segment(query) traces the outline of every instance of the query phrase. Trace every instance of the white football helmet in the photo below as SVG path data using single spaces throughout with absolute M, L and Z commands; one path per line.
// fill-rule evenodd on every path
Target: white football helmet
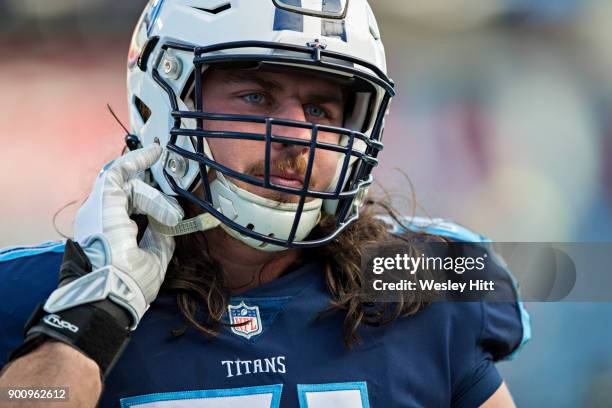
M 134 32 L 129 53 L 127 79 L 131 130 L 142 146 L 157 142 L 166 148 L 163 157 L 151 170 L 154 180 L 164 193 L 183 197 L 203 208 L 209 222 L 186 222 L 177 228 L 164 230 L 169 234 L 177 235 L 220 225 L 231 235 L 253 247 L 268 251 L 321 245 L 331 240 L 356 218 L 372 180 L 371 173 L 380 150 L 385 116 L 394 93 L 393 83 L 387 76 L 384 49 L 374 15 L 366 0 L 151 0 L 142 14 Z M 206 112 L 202 107 L 202 78 L 211 66 L 230 63 L 238 66 L 245 63 L 266 67 L 300 70 L 306 80 L 315 73 L 341 78 L 344 82 L 354 84 L 346 107 L 343 128 L 272 118 Z M 308 163 L 302 188 L 292 188 L 271 183 L 268 165 L 262 180 L 228 168 L 215 161 L 206 139 L 213 137 L 262 141 L 268 163 L 271 142 L 308 147 Z M 339 158 L 332 185 L 321 191 L 311 191 L 309 183 L 315 152 L 321 150 L 336 151 Z M 258 134 L 203 130 L 203 121 L 221 121 L 266 124 L 266 133 Z M 232 179 L 285 194 L 295 194 L 297 203 L 282 203 L 259 196 L 239 187 Z M 322 210 L 335 216 L 336 228 L 326 236 L 307 239 L 321 218 Z M 311 130 L 311 141 L 294 139 L 273 133 L 274 126 L 291 127 Z M 316 134 L 321 131 L 340 135 L 338 145 L 318 142 Z M 194 194 L 199 186 L 204 195 Z M 213 180 L 209 181 L 209 172 L 214 172 Z

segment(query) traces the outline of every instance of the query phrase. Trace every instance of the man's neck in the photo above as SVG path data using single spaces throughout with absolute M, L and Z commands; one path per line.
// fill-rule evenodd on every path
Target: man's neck
M 210 254 L 222 267 L 225 280 L 225 286 L 234 294 L 239 294 L 266 283 L 272 281 L 280 276 L 294 263 L 299 259 L 301 250 L 293 249 L 277 252 L 268 252 L 255 249 L 231 237 L 219 227 L 205 233 L 206 235 Z

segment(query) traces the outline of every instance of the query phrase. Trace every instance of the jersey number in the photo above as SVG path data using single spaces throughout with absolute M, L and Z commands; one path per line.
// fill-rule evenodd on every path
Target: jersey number
M 152 394 L 121 399 L 121 408 L 185 408 L 189 407 L 198 408 L 232 408 L 236 407 L 265 408 L 279 408 L 283 384 L 274 385 L 214 390 L 203 390 Z M 366 382 L 348 382 L 346 383 L 316 384 L 297 384 L 297 391 L 300 408 L 370 408 Z

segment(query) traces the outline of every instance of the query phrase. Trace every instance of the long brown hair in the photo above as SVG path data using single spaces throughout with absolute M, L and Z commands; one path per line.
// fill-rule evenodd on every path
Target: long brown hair
M 383 201 L 368 200 L 362 210 L 358 219 L 354 222 L 334 240 L 325 246 L 304 251 L 302 259 L 319 260 L 325 266 L 325 278 L 330 297 L 330 306 L 320 312 L 320 316 L 329 313 L 344 313 L 342 330 L 345 346 L 349 348 L 359 341 L 358 329 L 362 324 L 376 326 L 387 324 L 402 316 L 414 315 L 431 301 L 426 293 L 416 291 L 408 293 L 400 302 L 388 303 L 374 303 L 369 301 L 363 292 L 364 277 L 361 268 L 362 251 L 366 245 L 380 243 L 394 239 L 411 240 L 405 236 L 398 237 L 388 233 L 389 225 L 378 216 L 384 213 L 397 223 L 402 223 L 391 207 Z M 176 250 L 168 269 L 163 288 L 176 294 L 177 303 L 185 322 L 184 326 L 173 331 L 174 336 L 182 335 L 191 325 L 208 336 L 216 336 L 223 324 L 223 315 L 227 309 L 228 293 L 224 288 L 223 272 L 221 267 L 208 253 L 208 247 L 204 233 L 176 237 Z M 325 215 L 311 236 L 324 235 L 334 227 L 335 221 L 331 215 Z M 188 204 L 181 202 L 184 208 L 189 208 Z

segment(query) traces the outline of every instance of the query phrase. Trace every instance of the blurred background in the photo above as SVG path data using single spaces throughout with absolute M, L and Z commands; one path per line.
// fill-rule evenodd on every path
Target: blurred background
M 612 241 L 612 2 L 605 0 L 373 0 L 389 58 L 389 70 L 399 87 L 388 123 L 378 178 L 395 197 L 395 206 L 411 211 L 407 201 L 412 181 L 422 214 L 454 220 L 499 241 Z M 146 1 L 76 0 L 1 0 L 0 5 L 0 45 L 4 51 L 0 64 L 0 179 L 3 189 L 0 246 L 31 244 L 60 238 L 51 221 L 62 205 L 84 198 L 100 165 L 118 155 L 123 146 L 123 132 L 105 108 L 110 103 L 124 123 L 128 123 L 125 96 L 125 63 L 131 30 Z M 514 362 L 499 365 L 519 406 L 592 407 L 612 406 L 612 304 L 611 303 L 530 303 L 534 338 Z M 58 230 L 69 233 L 75 206 L 57 214 Z

